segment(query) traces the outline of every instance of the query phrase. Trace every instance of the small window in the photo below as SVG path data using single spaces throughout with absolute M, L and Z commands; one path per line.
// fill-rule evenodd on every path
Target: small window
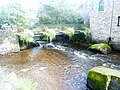
M 120 28 L 120 16 L 118 16 L 118 22 L 117 26 L 119 26 Z
M 104 0 L 102 0 L 99 2 L 99 6 L 98 11 L 104 11 Z

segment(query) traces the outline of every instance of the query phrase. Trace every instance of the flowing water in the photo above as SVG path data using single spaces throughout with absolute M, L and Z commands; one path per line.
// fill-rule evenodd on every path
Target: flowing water
M 0 56 L 0 64 L 1 68 L 5 70 L 8 73 L 14 71 L 17 75 L 17 76 L 29 79 L 35 82 L 37 82 L 38 88 L 37 86 L 37 90 L 89 90 L 86 86 L 86 81 L 88 70 L 89 70 L 93 67 L 98 66 L 104 66 L 117 69 L 120 70 L 120 53 L 113 52 L 110 54 L 106 55 L 98 54 L 94 54 L 91 52 L 85 49 L 74 45 L 69 47 L 67 47 L 58 45 L 57 44 L 56 49 L 43 49 L 40 47 L 36 47 L 32 49 L 24 50 L 18 53 L 11 54 L 2 56 Z

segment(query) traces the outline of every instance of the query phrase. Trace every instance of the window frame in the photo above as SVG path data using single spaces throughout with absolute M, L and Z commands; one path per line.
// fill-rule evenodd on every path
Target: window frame
M 100 0 L 98 9 L 99 13 L 100 11 L 104 11 L 104 5 L 105 7 L 104 3 L 105 4 L 104 0 Z
M 118 21 L 117 26 L 120 27 L 120 16 L 118 16 Z

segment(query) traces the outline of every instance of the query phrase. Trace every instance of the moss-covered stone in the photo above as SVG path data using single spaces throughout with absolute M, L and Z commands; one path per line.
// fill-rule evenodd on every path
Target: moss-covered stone
M 101 66 L 97 67 L 95 67 L 90 70 L 88 74 L 87 81 L 87 85 L 91 88 L 95 90 L 120 90 L 120 71 L 119 71 L 112 69 Z
M 111 47 L 107 44 L 102 43 L 98 44 L 95 44 L 91 45 L 88 49 L 91 51 L 100 53 L 107 54 L 111 52 Z
M 93 71 L 90 71 L 88 75 L 87 82 L 88 86 L 93 89 L 96 90 L 105 90 L 106 88 L 106 83 L 108 80 L 107 76 L 97 72 L 97 73 Z

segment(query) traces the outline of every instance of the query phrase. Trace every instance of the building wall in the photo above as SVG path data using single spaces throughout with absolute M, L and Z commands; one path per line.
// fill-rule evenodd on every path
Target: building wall
M 18 39 L 11 31 L 12 30 L 0 30 L 0 54 L 4 54 L 12 52 L 16 52 L 20 51 L 20 49 Z
M 113 16 L 113 20 L 111 17 L 112 17 L 112 10 L 113 0 L 104 0 L 105 4 L 104 9 L 104 11 L 98 11 L 99 5 L 99 1 L 101 0 L 95 0 L 93 3 L 93 7 L 91 11 L 90 18 L 90 26 L 92 35 L 92 39 L 95 41 L 99 42 L 103 42 L 103 41 L 107 42 L 109 37 L 113 38 L 112 39 L 112 44 L 114 44 L 114 46 L 120 44 L 120 27 L 117 26 L 118 20 L 118 16 L 120 16 L 120 1 L 118 0 L 114 0 L 114 5 Z M 111 33 L 110 35 L 110 30 L 111 26 L 112 26 Z M 112 24 L 111 23 L 111 19 L 112 19 Z
M 118 16 L 120 16 L 120 1 L 119 0 L 115 0 L 115 4 L 114 11 L 113 16 L 114 14 L 113 21 L 113 27 L 111 37 L 112 35 L 112 43 L 116 46 L 120 48 L 120 27 L 117 26 L 118 22 Z

